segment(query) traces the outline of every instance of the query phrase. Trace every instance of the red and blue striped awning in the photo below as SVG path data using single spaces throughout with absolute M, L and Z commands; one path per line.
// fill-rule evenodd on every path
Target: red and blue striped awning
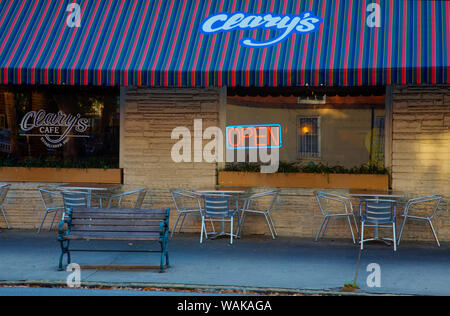
M 0 0 L 0 84 L 32 84 L 185 87 L 234 86 L 366 86 L 400 84 L 450 84 L 450 26 L 449 1 L 417 0 L 247 0 Z M 271 46 L 259 48 L 244 45 L 245 39 L 264 44 L 280 37 L 285 31 L 287 35 L 283 40 Z M 295 30 L 287 33 L 288 23 L 301 20 Z M 307 17 L 317 17 L 308 22 Z

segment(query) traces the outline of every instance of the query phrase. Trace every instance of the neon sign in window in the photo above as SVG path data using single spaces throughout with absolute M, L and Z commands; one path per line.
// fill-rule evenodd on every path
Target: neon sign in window
M 281 148 L 282 144 L 281 129 L 281 124 L 268 124 L 264 125 L 246 125 L 228 126 L 226 131 L 227 149 L 238 149 L 261 148 Z

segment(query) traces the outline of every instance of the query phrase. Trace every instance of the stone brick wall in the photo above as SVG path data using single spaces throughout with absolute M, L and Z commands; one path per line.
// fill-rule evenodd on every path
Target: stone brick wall
M 220 89 L 128 89 L 126 93 L 126 104 L 123 131 L 123 147 L 121 166 L 124 170 L 124 184 L 143 185 L 153 189 L 165 189 L 181 187 L 186 188 L 194 188 L 215 186 L 217 165 L 213 163 L 199 162 L 187 162 L 175 163 L 171 156 L 171 149 L 178 140 L 171 140 L 172 130 L 177 127 L 187 127 L 194 137 L 194 119 L 202 119 L 203 129 L 212 126 L 218 126 L 218 120 Z M 194 161 L 194 143 L 192 139 L 192 161 Z
M 170 207 L 174 209 L 170 194 L 170 188 L 185 188 L 190 189 L 215 188 L 217 173 L 217 164 L 202 162 L 185 162 L 175 163 L 171 156 L 171 149 L 179 140 L 171 138 L 172 130 L 177 127 L 187 127 L 194 138 L 194 119 L 202 119 L 202 129 L 212 126 L 219 126 L 220 97 L 221 89 L 144 89 L 138 88 L 126 90 L 123 133 L 122 156 L 121 166 L 124 171 L 124 184 L 132 186 L 143 186 L 149 188 L 149 193 L 145 202 L 154 207 Z M 186 229 L 192 231 L 197 230 L 197 222 L 192 224 L 187 218 Z M 194 140 L 192 140 L 192 161 L 194 161 Z M 171 223 L 174 223 L 176 212 L 172 211 Z
M 450 86 L 446 86 L 409 86 L 395 87 L 392 92 L 393 116 L 392 171 L 392 186 L 394 190 L 404 191 L 410 196 L 415 196 L 427 194 L 440 194 L 448 197 L 442 204 L 435 221 L 439 237 L 450 241 L 450 218 L 448 202 L 450 195 Z M 410 222 L 407 227 L 405 238 L 422 239 L 433 238 L 426 223 L 418 223 Z

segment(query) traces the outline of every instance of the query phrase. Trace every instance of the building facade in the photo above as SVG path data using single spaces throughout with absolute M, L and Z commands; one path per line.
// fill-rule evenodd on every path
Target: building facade
M 205 1 L 197 0 L 167 1 L 78 0 L 50 1 L 7 0 L 0 3 L 0 149 L 3 171 L 16 167 L 48 168 L 47 175 L 66 165 L 82 172 L 88 168 L 121 169 L 123 187 L 146 186 L 151 190 L 144 206 L 172 206 L 169 190 L 175 188 L 199 189 L 218 185 L 218 172 L 226 167 L 226 159 L 206 160 L 203 152 L 211 140 L 203 133 L 210 127 L 218 127 L 227 141 L 227 126 L 280 126 L 280 161 L 319 164 L 349 168 L 377 161 L 390 170 L 389 188 L 411 194 L 439 194 L 450 197 L 450 54 L 448 42 L 450 35 L 449 3 L 445 1 L 307 1 L 250 0 Z M 274 217 L 280 235 L 310 237 L 315 235 L 321 219 L 312 191 L 319 189 L 280 188 L 280 198 Z M 11 227 L 36 229 L 43 215 L 37 187 L 71 179 L 25 181 L 16 173 L 0 179 L 13 185 L 5 207 Z M 177 127 L 189 131 L 192 138 L 190 160 L 178 162 L 173 159 L 173 149 L 181 139 L 173 134 Z M 446 201 L 441 207 L 436 225 L 440 238 L 450 240 L 448 205 Z M 414 226 L 404 238 L 432 239 L 426 228 Z M 255 220 L 248 228 L 249 233 L 265 233 L 264 222 Z M 192 219 L 186 225 L 187 231 L 198 232 L 200 220 Z M 337 225 L 332 233 L 343 237 L 349 235 L 345 227 Z M 224 157 L 231 149 L 223 145 Z

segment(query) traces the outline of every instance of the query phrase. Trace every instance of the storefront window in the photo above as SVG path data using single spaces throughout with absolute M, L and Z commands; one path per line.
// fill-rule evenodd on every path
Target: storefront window
M 253 128 L 273 125 L 280 126 L 279 153 L 279 159 L 283 164 L 282 170 L 293 171 L 287 167 L 298 166 L 311 170 L 313 166 L 321 166 L 341 171 L 354 169 L 359 170 L 368 166 L 375 166 L 383 172 L 384 160 L 385 97 L 382 90 L 374 90 L 348 88 L 341 91 L 337 94 L 333 88 L 300 88 L 296 89 L 282 88 L 266 88 L 262 89 L 252 88 L 228 89 L 226 118 L 228 140 L 227 149 L 230 157 L 237 157 L 239 148 L 247 148 L 251 146 L 242 146 L 244 137 L 236 137 L 230 141 L 230 137 L 237 134 L 244 135 L 256 135 L 255 131 L 238 132 L 237 127 L 253 126 Z M 257 144 L 267 139 L 263 137 L 259 137 Z M 251 154 L 245 162 L 250 163 L 257 159 L 250 160 Z
M 299 128 L 298 132 L 299 146 L 299 158 L 320 158 L 320 147 L 319 118 L 315 117 L 300 117 L 299 120 Z
M 54 88 L 17 88 L 11 89 L 3 88 L 0 92 L 0 157 L 3 165 L 14 166 L 70 167 L 81 168 L 113 168 L 118 167 L 119 153 L 119 92 L 115 89 L 69 88 L 62 87 Z

